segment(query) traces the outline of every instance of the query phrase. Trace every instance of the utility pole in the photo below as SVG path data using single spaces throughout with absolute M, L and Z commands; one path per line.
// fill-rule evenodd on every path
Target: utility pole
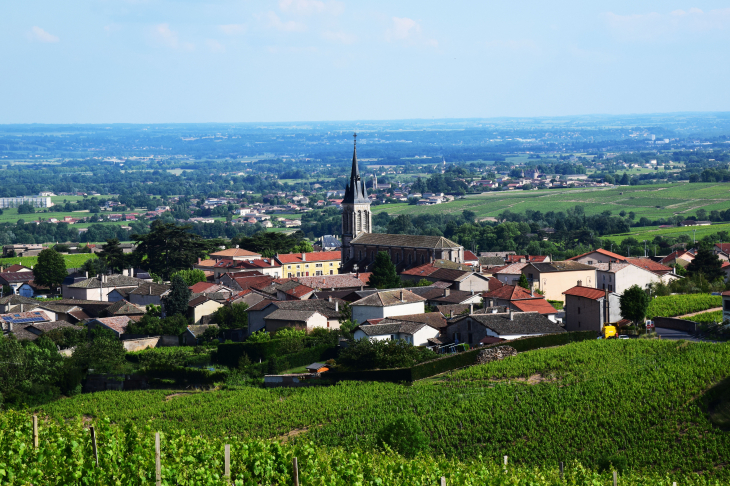
M 647 240 L 643 240 L 643 241 L 645 245 L 645 253 L 644 257 L 645 257 L 649 256 L 647 254 Z
M 696 227 L 693 231 L 693 246 L 697 245 L 696 244 Z

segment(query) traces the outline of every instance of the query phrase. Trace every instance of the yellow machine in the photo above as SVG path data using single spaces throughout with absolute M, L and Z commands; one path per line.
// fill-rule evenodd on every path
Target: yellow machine
M 616 326 L 610 325 L 604 325 L 603 331 L 603 335 L 604 339 L 614 338 L 618 338 L 618 334 Z

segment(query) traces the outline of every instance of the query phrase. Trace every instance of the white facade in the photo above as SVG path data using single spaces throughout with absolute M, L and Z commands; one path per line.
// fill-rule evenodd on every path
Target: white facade
M 596 288 L 621 294 L 627 289 L 636 284 L 643 289 L 647 289 L 650 284 L 662 281 L 660 276 L 642 268 L 629 264 L 623 268 L 614 272 L 605 271 L 597 268 L 597 275 Z
M 0 198 L 0 208 L 16 208 L 22 204 L 29 204 L 34 207 L 43 208 L 47 208 L 53 206 L 53 204 L 50 197 L 30 196 L 24 196 L 20 197 L 14 197 Z
M 412 303 L 405 303 L 396 305 L 384 306 L 352 305 L 352 318 L 356 323 L 360 324 L 369 319 L 373 319 L 425 313 L 424 301 Z
M 428 346 L 428 338 L 437 338 L 439 335 L 439 331 L 427 325 L 425 325 L 413 333 L 401 332 L 394 334 L 382 334 L 368 336 L 361 330 L 359 329 L 353 334 L 354 340 L 367 339 L 375 341 L 388 340 L 403 340 L 415 346 Z

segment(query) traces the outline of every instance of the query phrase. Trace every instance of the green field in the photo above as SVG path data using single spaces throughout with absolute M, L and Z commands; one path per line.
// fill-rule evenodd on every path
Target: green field
M 560 461 L 574 465 L 577 461 L 592 469 L 623 465 L 625 475 L 644 474 L 654 479 L 620 484 L 711 484 L 728 484 L 730 469 L 726 466 L 730 451 L 730 434 L 714 425 L 712 416 L 726 404 L 718 401 L 713 387 L 730 376 L 730 345 L 637 339 L 633 340 L 593 340 L 523 353 L 515 357 L 470 368 L 408 386 L 389 383 L 347 383 L 321 388 L 270 389 L 233 385 L 217 391 L 184 393 L 161 390 L 119 392 L 113 391 L 79 395 L 36 408 L 62 425 L 67 418 L 83 416 L 105 426 L 104 417 L 125 430 L 134 425 L 171 436 L 181 434 L 181 429 L 204 440 L 288 439 L 288 443 L 324 452 L 340 450 L 364 456 L 378 450 L 377 434 L 399 417 L 413 416 L 427 437 L 423 461 L 453 460 L 495 464 L 508 454 L 512 466 L 554 470 Z M 462 484 L 565 484 L 557 481 L 503 482 L 466 482 Z M 406 481 L 397 484 L 436 484 L 438 476 L 415 483 Z M 610 472 L 600 481 L 567 484 L 609 484 Z M 359 482 L 322 481 L 315 484 L 364 484 Z M 667 482 L 659 482 L 656 475 L 662 475 Z
M 507 209 L 519 213 L 529 209 L 538 210 L 544 213 L 550 211 L 565 211 L 578 205 L 583 206 L 587 215 L 598 214 L 608 210 L 617 215 L 620 211 L 635 212 L 637 219 L 645 216 L 652 219 L 677 215 L 692 216 L 698 209 L 715 210 L 725 210 L 730 208 L 730 185 L 718 183 L 678 183 L 672 184 L 641 186 L 626 186 L 607 189 L 595 188 L 562 189 L 552 190 L 490 192 L 478 195 L 468 195 L 464 198 L 447 203 L 430 206 L 411 206 L 404 203 L 373 206 L 373 213 L 386 212 L 391 215 L 406 214 L 414 215 L 425 214 L 459 213 L 465 210 L 473 211 L 480 217 L 495 217 Z
M 96 254 L 86 253 L 81 254 L 63 255 L 67 268 L 78 268 L 82 266 L 87 259 L 96 258 Z M 0 258 L 0 264 L 4 267 L 15 264 L 21 264 L 29 268 L 37 264 L 38 257 L 14 257 L 12 258 Z
M 649 242 L 658 236 L 665 237 L 677 237 L 681 235 L 686 235 L 690 237 L 699 240 L 706 236 L 714 234 L 723 231 L 730 232 L 730 223 L 723 223 L 707 226 L 699 226 L 695 228 L 689 227 L 678 227 L 663 229 L 656 227 L 635 227 L 631 228 L 631 232 L 603 237 L 617 243 L 629 237 L 635 238 L 639 241 L 647 240 Z

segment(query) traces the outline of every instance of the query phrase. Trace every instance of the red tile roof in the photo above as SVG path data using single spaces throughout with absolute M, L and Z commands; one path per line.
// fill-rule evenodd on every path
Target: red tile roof
M 326 251 L 324 252 L 309 252 L 304 254 L 300 253 L 286 254 L 277 255 L 276 258 L 281 264 L 285 264 L 310 262 L 341 260 L 341 251 Z M 305 255 L 306 260 L 302 260 L 302 255 Z
M 562 294 L 581 297 L 590 299 L 597 300 L 605 297 L 606 293 L 604 290 L 597 289 L 589 287 L 577 286 L 567 290 Z
M 507 265 L 498 269 L 494 268 L 488 270 L 493 274 L 510 274 L 508 275 L 516 274 L 520 274 L 523 268 L 527 266 L 527 263 L 513 263 L 508 265 Z
M 728 254 L 730 254 L 730 243 L 716 243 L 714 246 L 722 252 Z M 9 269 L 13 267 L 9 267 L 8 271 L 13 271 Z
M 508 263 L 520 263 L 523 258 L 527 262 L 544 262 L 547 258 L 547 256 L 525 255 L 506 255 L 505 262 Z
M 675 259 L 676 259 L 688 253 L 689 253 L 688 257 L 694 258 L 694 255 L 688 250 L 678 250 L 660 260 L 660 263 L 674 263 Z
M 472 252 L 468 250 L 465 250 L 464 253 L 464 261 L 478 261 L 478 257 Z
M 495 277 L 488 277 L 489 284 L 488 288 L 492 291 L 500 288 L 504 286 L 505 284 Z
M 292 279 L 310 287 L 316 289 L 330 289 L 357 288 L 366 285 L 362 280 L 356 278 L 354 274 L 342 274 L 340 275 L 328 275 L 304 277 L 293 277 Z
M 300 284 L 295 287 L 291 289 L 285 290 L 282 292 L 293 297 L 300 298 L 305 295 L 309 293 L 313 292 L 313 289 L 305 285 Z
M 14 264 L 9 266 L 4 270 L 7 272 L 11 273 L 25 271 L 31 270 L 29 268 L 24 266 L 20 264 Z
M 511 305 L 523 312 L 537 312 L 544 315 L 549 314 L 556 314 L 557 310 L 548 302 L 543 298 L 542 299 L 520 300 L 511 302 Z
M 25 271 L 23 272 L 10 272 L 0 273 L 0 278 L 8 283 L 27 282 L 34 280 L 34 273 Z
M 193 292 L 191 293 L 203 293 L 208 289 L 212 287 L 216 287 L 219 285 L 214 283 L 208 282 L 199 282 L 188 288 Z
M 250 288 L 258 288 L 256 289 L 264 288 L 270 285 L 274 279 L 270 276 L 266 275 L 262 276 L 246 277 L 236 277 L 236 273 L 231 275 L 234 280 L 241 288 L 243 290 Z
M 672 268 L 666 266 L 647 258 L 632 258 L 626 261 L 636 266 L 657 274 L 664 274 L 672 272 Z
M 130 317 L 125 316 L 115 317 L 99 318 L 94 320 L 103 324 L 107 327 L 114 330 L 120 334 L 124 334 L 129 324 Z
M 611 258 L 615 259 L 619 261 L 626 261 L 627 257 L 599 248 L 599 249 L 569 258 L 566 260 L 576 260 L 592 253 L 598 253 Z
M 232 248 L 224 250 L 209 254 L 213 257 L 223 258 L 244 257 L 259 257 L 262 255 L 250 251 L 239 248 Z
M 420 276 L 425 277 L 430 275 L 439 269 L 438 267 L 435 267 L 433 263 L 427 263 L 402 271 L 401 274 L 404 275 Z
M 493 298 L 513 301 L 516 300 L 539 299 L 543 297 L 531 295 L 529 291 L 518 285 L 503 285 L 502 287 L 482 294 L 483 298 Z

